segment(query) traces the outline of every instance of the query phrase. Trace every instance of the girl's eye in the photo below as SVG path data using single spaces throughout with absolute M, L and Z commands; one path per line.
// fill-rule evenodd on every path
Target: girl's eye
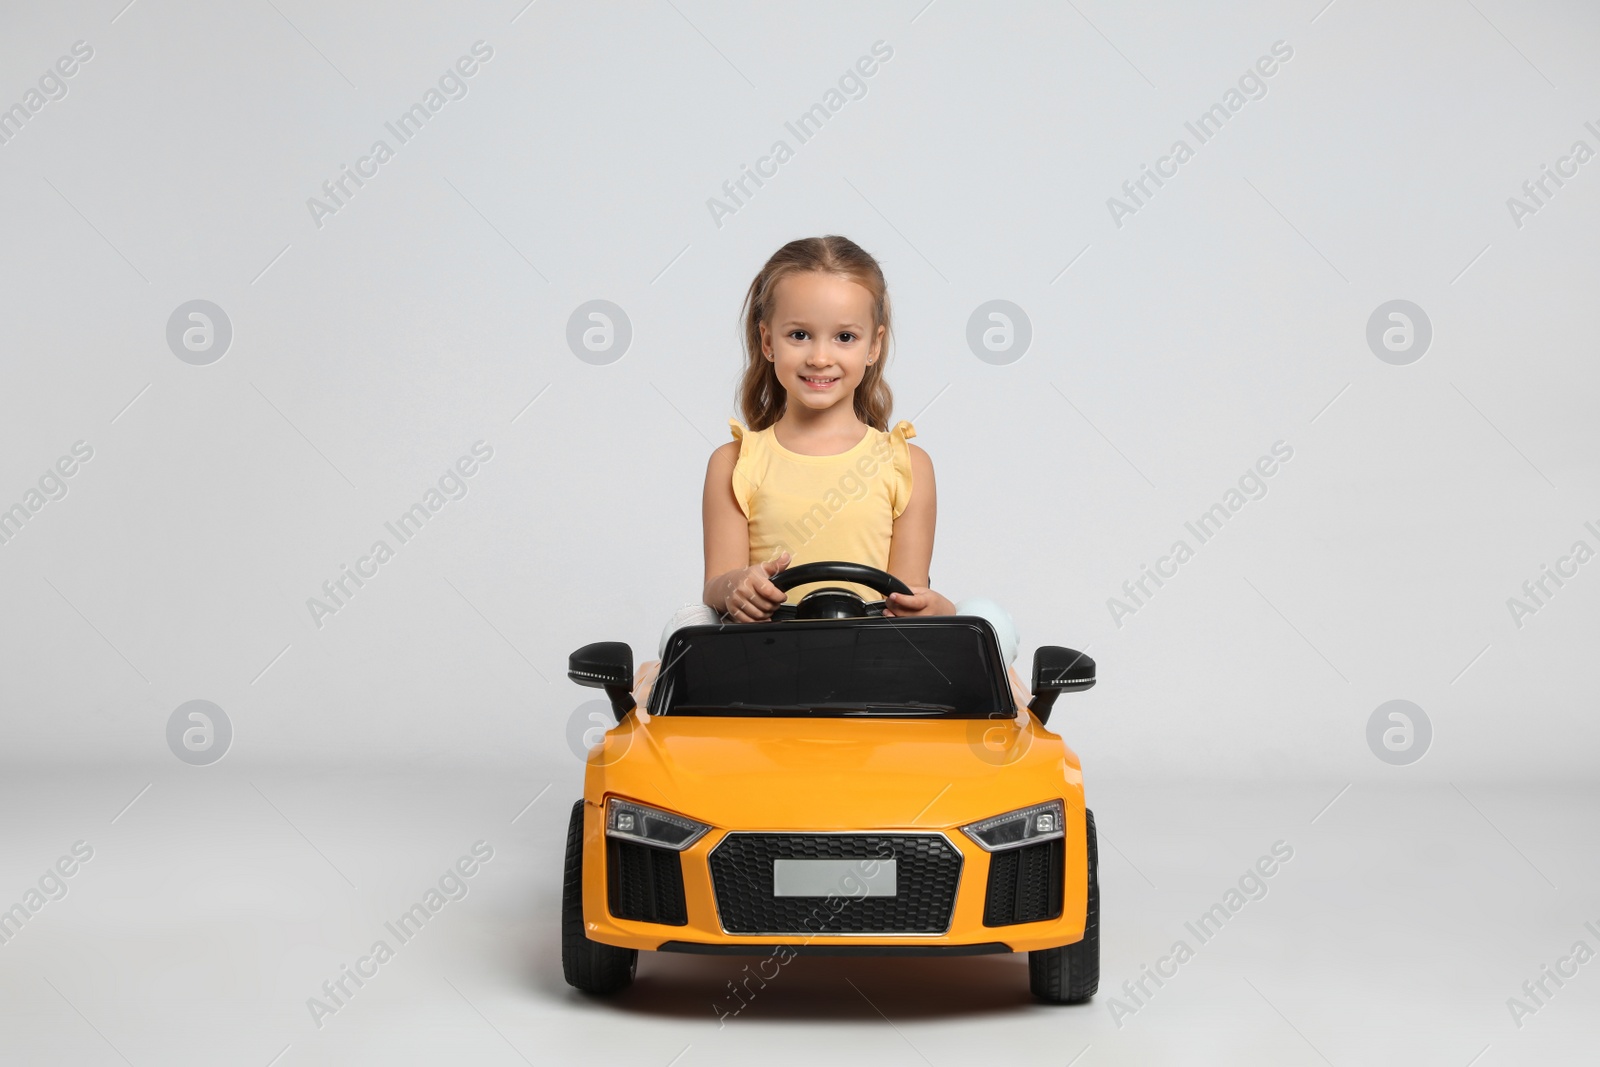
M 855 335 L 847 330 L 838 335 L 840 340 L 846 343 L 855 339 Z
M 794 340 L 801 340 L 805 339 L 806 331 L 798 329 L 790 331 L 788 336 Z

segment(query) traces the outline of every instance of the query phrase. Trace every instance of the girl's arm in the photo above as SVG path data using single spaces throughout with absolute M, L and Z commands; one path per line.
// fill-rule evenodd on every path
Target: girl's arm
M 913 595 L 891 594 L 884 614 L 898 617 L 955 614 L 955 607 L 950 600 L 929 587 L 929 573 L 936 521 L 936 490 L 932 463 L 924 449 L 909 443 L 913 485 L 911 497 L 901 515 L 894 520 L 888 571 L 913 589 Z
M 732 441 L 716 448 L 708 463 L 702 506 L 705 566 L 704 602 L 725 617 L 742 622 L 760 621 L 770 617 L 775 608 L 788 598 L 769 581 L 770 577 L 788 564 L 788 553 L 781 554 L 778 559 L 753 566 L 749 565 L 749 525 L 732 491 L 732 479 L 741 444 L 737 441 Z

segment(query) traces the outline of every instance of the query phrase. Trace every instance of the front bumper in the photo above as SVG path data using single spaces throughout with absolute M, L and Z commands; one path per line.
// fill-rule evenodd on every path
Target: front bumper
M 592 940 L 625 948 L 702 953 L 766 954 L 783 945 L 798 954 L 871 955 L 960 955 L 1050 948 L 1082 940 L 1087 897 L 1087 874 L 1082 805 L 1067 798 L 1066 837 L 1050 862 L 1031 864 L 1035 890 L 1041 877 L 1049 877 L 1051 919 L 985 925 L 1009 915 L 993 901 L 998 891 L 1009 903 L 1017 893 L 1016 856 L 986 852 L 954 827 L 883 828 L 852 833 L 715 829 L 683 852 L 672 854 L 680 862 L 663 877 L 661 867 L 631 863 L 630 871 L 655 870 L 643 892 L 636 883 L 621 893 L 607 866 L 618 866 L 614 847 L 609 858 L 603 830 L 603 807 L 591 801 L 585 805 L 583 897 L 586 935 Z M 959 860 L 952 899 L 910 901 L 915 906 L 894 912 L 883 897 L 805 899 L 808 921 L 800 921 L 789 900 L 771 901 L 769 890 L 741 877 L 737 895 L 730 890 L 729 848 L 720 853 L 714 878 L 712 857 L 722 845 L 741 846 L 760 837 L 794 839 L 812 855 L 815 839 L 871 835 L 881 839 L 938 839 L 931 851 L 947 855 L 942 877 L 949 877 L 948 863 Z M 903 877 L 924 881 L 939 872 L 902 864 Z M 912 899 L 926 886 L 908 881 L 901 899 Z M 759 851 L 758 862 L 769 862 L 770 851 Z M 617 911 L 659 921 L 618 917 Z M 886 933 L 885 923 L 906 927 Z M 1001 864 L 991 879 L 991 864 Z

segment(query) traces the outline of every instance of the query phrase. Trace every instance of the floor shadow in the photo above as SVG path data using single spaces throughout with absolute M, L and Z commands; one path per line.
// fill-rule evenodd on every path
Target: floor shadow
M 1023 954 L 955 958 L 827 957 L 795 957 L 782 964 L 767 956 L 699 956 L 670 953 L 641 952 L 635 983 L 621 994 L 592 1000 L 629 1014 L 654 1017 L 722 1019 L 725 1024 L 767 1021 L 880 1019 L 905 1020 L 983 1016 L 1043 1007 L 1029 993 L 1027 961 Z

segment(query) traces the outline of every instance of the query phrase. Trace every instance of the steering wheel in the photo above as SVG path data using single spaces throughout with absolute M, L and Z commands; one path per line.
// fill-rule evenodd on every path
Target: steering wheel
M 842 561 L 818 561 L 786 569 L 771 577 L 771 583 L 784 593 L 797 586 L 820 581 L 844 581 L 866 586 L 885 597 L 892 592 L 910 596 L 913 591 L 899 579 L 885 571 L 864 564 Z M 883 601 L 878 601 L 869 606 L 859 595 L 850 590 L 834 587 L 812 590 L 796 605 L 780 605 L 774 612 L 772 621 L 785 621 L 790 619 L 853 618 L 882 614 Z

